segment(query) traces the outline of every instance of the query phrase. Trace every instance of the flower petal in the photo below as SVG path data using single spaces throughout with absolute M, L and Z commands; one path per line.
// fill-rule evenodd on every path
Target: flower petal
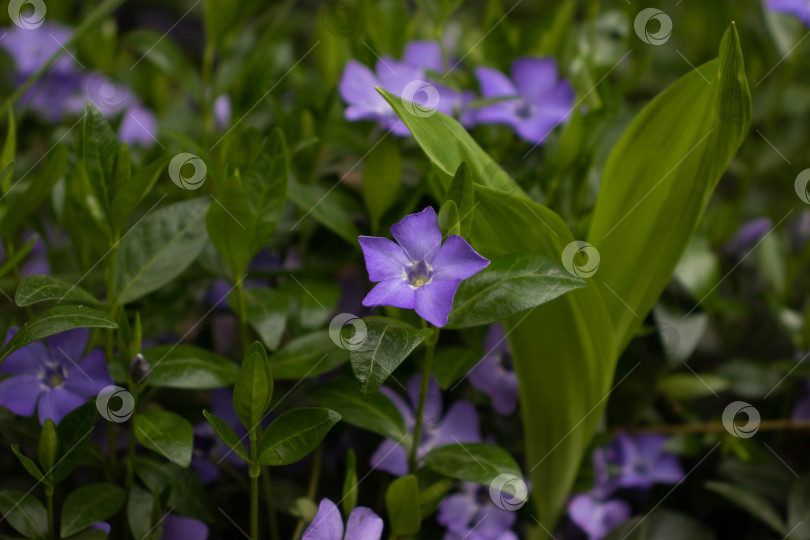
M 406 450 L 396 442 L 387 438 L 380 445 L 371 457 L 370 462 L 372 468 L 385 471 L 396 476 L 403 476 L 408 473 L 407 457 Z
M 346 526 L 345 540 L 380 540 L 383 528 L 383 522 L 381 518 L 374 513 L 371 509 L 364 507 L 356 507 L 350 514 Z
M 539 114 L 545 119 L 551 119 L 560 124 L 567 122 L 573 111 L 576 95 L 572 85 L 568 80 L 562 80 L 546 95 L 544 99 L 539 105 Z
M 162 540 L 207 540 L 209 531 L 207 526 L 201 521 L 188 517 L 171 514 L 165 517 Z
M 518 385 L 516 377 L 513 373 L 502 373 L 497 379 L 493 390 L 490 394 L 494 410 L 501 415 L 510 415 L 515 411 L 518 399 Z
M 370 281 L 375 282 L 396 278 L 402 278 L 406 267 L 410 261 L 401 247 L 387 238 L 367 236 L 360 236 L 358 239 L 365 258 L 366 266 Z
M 100 349 L 95 349 L 89 353 L 77 364 L 68 361 L 64 387 L 68 390 L 78 395 L 88 398 L 94 397 L 105 387 L 114 384 L 109 374 L 104 354 Z
M 431 262 L 433 257 L 441 248 L 442 234 L 438 223 L 438 219 L 434 209 L 428 205 L 423 211 L 406 216 L 390 228 L 392 234 L 411 262 L 422 261 Z
M 46 342 L 50 351 L 50 357 L 55 361 L 69 365 L 77 363 L 81 360 L 83 354 L 89 338 L 89 328 L 77 328 L 56 334 L 46 338 Z
M 439 446 L 462 442 L 481 442 L 478 416 L 474 406 L 470 403 L 465 401 L 458 401 L 450 407 L 441 425 L 436 429 L 434 442 L 435 446 Z
M 522 98 L 533 104 L 541 104 L 549 91 L 555 87 L 558 75 L 556 63 L 553 57 L 539 58 L 524 57 L 516 59 L 512 64 L 511 69 L 512 78 L 517 89 Z
M 85 403 L 86 399 L 62 387 L 48 389 L 42 392 L 38 406 L 38 415 L 40 423 L 44 424 L 45 420 L 49 418 L 53 420 L 55 424 L 59 423 L 63 417 L 73 410 Z
M 437 520 L 439 524 L 453 531 L 462 532 L 466 530 L 474 517 L 478 510 L 478 506 L 471 496 L 464 494 L 456 494 L 447 497 L 440 502 L 437 515 Z
M 424 80 L 425 78 L 424 70 L 420 67 L 410 65 L 404 62 L 400 62 L 386 56 L 380 59 L 375 66 L 377 75 L 380 81 L 380 86 L 387 91 L 399 97 L 401 97 L 406 86 L 412 82 Z
M 457 235 L 450 235 L 432 260 L 433 272 L 432 276 L 434 280 L 464 280 L 477 273 L 489 265 L 490 261 L 477 253 L 466 240 Z
M 508 510 L 501 509 L 489 501 L 476 518 L 475 529 L 485 538 L 498 538 L 503 533 L 511 529 L 517 518 L 516 513 Z
M 423 414 L 423 422 L 428 425 L 435 425 L 440 422 L 443 411 L 443 405 L 441 389 L 436 379 L 431 377 L 428 383 Z M 406 390 L 414 411 L 417 410 L 421 388 L 421 375 L 413 375 L 406 384 Z
M 438 327 L 445 327 L 449 314 L 452 308 L 453 298 L 460 282 L 460 281 L 445 280 L 439 281 L 435 280 L 415 290 L 415 309 L 417 314 L 425 320 Z
M 320 502 L 318 511 L 315 517 L 306 530 L 303 535 L 302 540 L 342 540 L 344 528 L 340 511 L 334 503 L 328 499 L 324 498 Z
M 508 96 L 518 96 L 518 90 L 505 74 L 497 70 L 480 66 L 475 69 L 475 75 L 481 89 L 482 97 L 486 98 Z
M 49 359 L 48 351 L 44 344 L 40 342 L 33 342 L 11 353 L 0 366 L 0 373 L 37 373 L 42 365 L 41 363 Z M 4 344 L 8 343 L 13 336 L 20 330 L 16 327 L 9 327 Z
M 382 96 L 376 91 L 375 86 L 379 86 L 380 82 L 371 70 L 361 63 L 351 60 L 346 64 L 339 86 L 339 90 L 342 97 L 347 103 L 356 107 L 353 112 L 351 119 L 347 113 L 347 119 L 352 120 L 373 118 L 383 116 L 390 108 Z
M 387 306 L 391 306 L 406 309 L 413 309 L 415 304 L 415 292 L 408 282 L 400 278 L 396 278 L 379 282 L 368 294 L 362 301 L 362 305 L 366 307 Z
M 440 47 L 438 42 L 434 41 L 411 41 L 406 45 L 403 58 L 406 63 L 419 67 L 439 72 L 443 72 L 443 61 Z
M 42 387 L 38 376 L 31 374 L 23 374 L 12 377 L 0 382 L 0 406 L 5 407 L 15 414 L 22 416 L 29 416 L 33 414 L 36 407 L 37 399 L 42 391 Z

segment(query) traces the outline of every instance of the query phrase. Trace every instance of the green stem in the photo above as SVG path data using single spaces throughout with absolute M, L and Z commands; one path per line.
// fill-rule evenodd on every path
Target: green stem
M 48 528 L 50 536 L 53 539 L 57 538 L 56 532 L 54 526 L 53 498 L 54 488 L 52 485 L 46 485 L 45 488 L 46 501 L 47 505 L 47 510 Z
M 243 286 L 242 284 L 244 280 L 243 277 L 237 281 L 236 286 L 238 308 L 239 330 L 242 354 L 245 354 L 248 348 L 248 338 L 246 314 L 245 300 Z
M 308 488 L 307 497 L 311 500 L 315 500 L 321 471 L 323 450 L 323 446 L 319 445 L 315 454 L 310 475 L 310 480 Z M 300 518 L 292 538 L 296 540 L 300 537 L 303 532 L 305 524 L 304 520 Z
M 272 492 L 272 488 L 270 476 L 270 470 L 268 466 L 264 466 L 264 473 L 262 476 L 262 482 L 266 506 L 266 510 L 268 515 L 268 523 L 272 540 L 280 540 L 280 536 L 274 500 Z
M 213 111 L 213 103 L 214 101 L 212 79 L 213 81 L 213 66 L 216 49 L 213 43 L 208 41 L 203 51 L 202 68 L 203 101 L 202 106 L 202 111 L 204 134 L 204 138 L 207 146 L 211 144 L 215 129 Z
M 257 463 L 258 447 L 257 441 L 258 436 L 255 428 L 249 432 L 251 462 L 249 465 L 250 489 L 250 535 L 252 540 L 259 540 L 259 523 L 258 514 L 259 492 L 259 479 L 261 472 L 261 466 Z
M 416 416 L 412 443 L 410 451 L 409 462 L 409 470 L 412 474 L 417 470 L 418 452 L 422 431 L 423 420 L 426 398 L 432 371 L 432 367 L 435 348 L 438 338 L 438 328 L 434 333 L 426 342 L 426 349 L 422 373 L 419 399 Z

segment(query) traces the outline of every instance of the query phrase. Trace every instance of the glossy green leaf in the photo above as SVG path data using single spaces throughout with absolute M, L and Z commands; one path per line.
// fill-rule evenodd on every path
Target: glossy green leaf
M 173 463 L 151 459 L 144 456 L 135 456 L 135 471 L 138 476 L 154 495 L 163 495 L 167 489 L 169 490 L 168 504 L 175 507 L 175 511 L 179 514 L 189 516 L 202 521 L 209 519 L 210 515 L 204 500 L 205 493 L 200 480 L 192 468 L 183 468 Z
M 291 178 L 288 185 L 288 195 L 290 199 L 302 212 L 301 222 L 307 217 L 313 218 L 344 239 L 352 245 L 356 245 L 359 232 L 352 219 L 351 214 L 344 203 L 345 200 L 333 185 L 328 188 L 318 184 L 302 184 Z
M 108 122 L 95 106 L 88 102 L 85 106 L 85 112 L 83 128 L 83 159 L 86 174 L 93 192 L 95 196 L 105 213 L 109 216 L 110 193 L 113 182 L 114 161 L 117 153 L 118 141 Z
M 202 249 L 207 238 L 204 219 L 211 202 L 208 198 L 197 198 L 162 207 L 149 214 L 135 225 L 135 229 L 124 237 L 119 247 L 115 281 L 116 300 L 123 305 L 158 289 L 182 273 L 194 260 Z
M 134 174 L 120 185 L 111 203 L 110 220 L 112 230 L 116 233 L 122 231 L 128 220 L 139 204 L 151 190 L 171 160 L 172 156 L 164 156 L 141 168 Z
M 129 491 L 127 503 L 127 518 L 129 526 L 134 538 L 142 539 L 146 540 L 149 533 L 153 529 L 152 517 L 154 506 L 154 495 L 138 485 L 133 485 Z
M 126 491 L 112 484 L 104 483 L 96 483 L 82 486 L 69 494 L 62 505 L 60 535 L 65 538 L 82 530 L 97 522 L 102 521 L 116 513 L 126 499 Z
M 97 414 L 97 409 L 94 401 L 89 401 L 65 415 L 56 427 L 58 443 L 58 450 L 53 473 L 53 483 L 57 484 L 66 478 L 75 468 L 83 457 L 90 442 Z
M 55 424 L 52 419 L 48 418 L 45 422 L 42 427 L 38 444 L 38 459 L 40 464 L 45 471 L 51 471 L 55 463 L 56 457 L 58 450 L 58 437 Z
M 259 442 L 259 448 L 258 461 L 263 465 L 277 466 L 288 465 L 304 458 L 317 447 L 332 427 L 342 418 L 337 412 L 324 408 L 298 408 L 286 412 L 273 421 L 263 434 Z
M 443 475 L 460 480 L 478 483 L 484 485 L 489 485 L 497 476 L 506 475 L 519 479 L 523 478 L 520 468 L 509 453 L 498 446 L 486 443 L 462 443 L 441 446 L 429 451 L 423 458 L 426 466 Z
M 438 215 L 438 223 L 443 237 L 446 238 L 451 235 L 461 235 L 460 222 L 460 216 L 458 208 L 455 202 L 451 200 L 444 202 L 441 206 Z
M 161 387 L 197 389 L 218 388 L 231 385 L 235 380 L 239 370 L 238 366 L 231 361 L 213 352 L 200 348 L 188 345 L 160 345 L 144 350 L 142 353 L 150 365 L 150 373 L 145 382 L 150 386 Z
M 389 485 L 385 497 L 388 522 L 393 536 L 410 536 L 419 532 L 422 518 L 420 506 L 418 481 L 415 475 L 410 474 L 396 479 Z
M 634 335 L 668 281 L 698 223 L 713 190 L 747 133 L 751 118 L 751 98 L 747 83 L 736 27 L 732 24 L 720 44 L 720 57 L 691 71 L 658 95 L 634 120 L 614 147 L 606 164 L 599 195 L 587 240 L 600 252 L 601 264 L 595 276 L 601 287 L 613 289 L 604 296 L 621 349 Z M 635 264 L 644 271 L 629 272 L 628 267 Z
M 138 414 L 134 418 L 134 429 L 137 440 L 144 446 L 156 452 L 182 467 L 187 467 L 190 463 L 193 444 L 193 430 L 191 424 L 184 418 L 172 412 L 161 410 L 148 410 Z
M 314 377 L 330 371 L 343 364 L 349 360 L 349 352 L 336 346 L 327 331 L 320 331 L 299 337 L 289 342 L 269 358 L 275 379 L 298 380 L 307 377 Z
M 448 389 L 482 360 L 485 351 L 478 349 L 474 349 L 467 347 L 441 347 L 436 350 L 434 363 L 433 374 L 442 389 Z
M 74 301 L 94 305 L 102 304 L 91 293 L 74 283 L 70 283 L 55 277 L 44 275 L 30 275 L 22 279 L 15 292 L 15 303 L 21 307 L 44 301 Z
M 48 484 L 42 472 L 34 461 L 26 456 L 22 453 L 18 444 L 12 444 L 11 447 L 12 451 L 29 474 L 38 481 Z
M 253 256 L 251 249 L 255 216 L 248 200 L 241 178 L 237 174 L 228 179 L 217 196 L 212 196 L 213 200 L 206 217 L 206 227 L 210 238 L 230 269 L 235 279 L 240 279 Z
M 383 394 L 377 393 L 365 400 L 357 392 L 355 380 L 343 379 L 317 390 L 314 396 L 316 402 L 338 412 L 344 422 L 375 433 L 398 442 L 404 440 L 408 435 L 404 420 L 396 407 L 390 399 Z
M 443 203 L 444 204 L 450 201 L 454 202 L 458 210 L 460 222 L 460 235 L 466 238 L 469 234 L 473 222 L 475 205 L 474 194 L 474 186 L 471 168 L 468 163 L 465 161 L 460 164 L 446 193 Z
M 233 398 L 234 408 L 243 425 L 248 431 L 252 431 L 259 425 L 270 405 L 273 392 L 273 376 L 264 346 L 258 342 L 254 342 L 248 349 L 245 355 L 234 385 Z
M 257 158 L 247 169 L 243 177 L 244 188 L 255 217 L 251 251 L 254 255 L 269 241 L 277 225 L 286 202 L 289 167 L 286 143 L 282 131 L 276 127 L 272 132 L 268 142 Z
M 203 414 L 219 437 L 222 441 L 246 462 L 250 461 L 249 455 L 242 442 L 230 426 L 225 422 L 216 416 L 204 409 Z
M 33 317 L 10 339 L 0 352 L 0 365 L 7 356 L 16 350 L 28 344 L 71 329 L 83 327 L 117 328 L 117 323 L 100 311 L 79 305 L 66 305 L 52 308 Z
M 14 490 L 2 490 L 0 494 L 0 515 L 16 530 L 27 538 L 42 539 L 49 538 L 48 531 L 47 512 L 42 503 L 32 494 Z
M 454 299 L 453 306 L 448 322 L 448 328 L 460 328 L 491 324 L 550 301 L 572 290 L 585 287 L 587 283 L 583 279 L 571 274 L 545 257 L 522 254 L 494 257 L 488 267 L 461 283 Z
M 372 230 L 377 230 L 380 220 L 385 213 L 396 202 L 402 179 L 402 166 L 398 140 L 393 137 L 386 137 L 379 140 L 368 153 L 363 162 L 362 194 L 372 223 Z
M 243 291 L 245 304 L 246 318 L 248 323 L 257 333 L 266 347 L 271 350 L 275 350 L 278 346 L 284 332 L 287 313 L 287 298 L 278 291 L 267 288 L 248 288 Z M 228 304 L 234 312 L 238 312 L 238 303 L 236 290 L 229 295 L 227 300 Z M 277 378 L 282 378 L 277 373 Z
M 354 450 L 349 448 L 346 455 L 345 477 L 343 485 L 341 503 L 344 516 L 348 516 L 357 505 L 358 493 L 358 480 L 356 464 L 356 456 Z
M 788 531 L 783 520 L 775 508 L 765 499 L 761 496 L 751 491 L 733 484 L 723 482 L 711 481 L 705 484 L 707 489 L 719 494 L 726 498 L 749 514 L 755 517 L 767 525 L 781 536 L 785 536 Z
M 367 332 L 366 339 L 356 348 L 350 351 L 351 366 L 360 386 L 360 394 L 366 398 L 376 393 L 380 387 L 400 364 L 429 336 L 434 332 L 430 329 L 417 329 L 402 321 L 389 318 L 372 316 L 363 318 Z

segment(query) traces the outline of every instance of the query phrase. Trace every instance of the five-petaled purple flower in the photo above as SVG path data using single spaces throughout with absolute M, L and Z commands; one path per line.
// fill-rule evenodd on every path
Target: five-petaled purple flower
M 502 324 L 498 323 L 491 325 L 484 343 L 485 356 L 469 373 L 470 382 L 474 387 L 490 396 L 494 410 L 502 415 L 509 415 L 515 411 L 518 399 L 518 383 L 513 367 L 510 348 Z
M 479 66 L 475 71 L 484 98 L 502 98 L 502 101 L 480 108 L 476 115 L 476 121 L 483 124 L 492 123 L 509 125 L 526 141 L 540 145 L 555 127 L 567 121 L 573 109 L 575 94 L 573 87 L 567 80 L 559 78 L 556 63 L 553 58 L 536 58 L 524 57 L 513 61 L 511 68 L 512 80 L 498 70 Z
M 810 1 L 806 0 L 769 0 L 767 4 L 767 8 L 773 11 L 786 12 L 796 16 L 806 25 L 810 28 Z
M 334 503 L 325 497 L 320 503 L 317 515 L 303 534 L 302 540 L 379 540 L 382 535 L 384 521 L 370 509 L 365 507 L 356 507 L 349 515 L 344 534 L 344 525 L 340 511 Z
M 363 236 L 358 238 L 363 251 L 370 280 L 378 283 L 363 300 L 363 306 L 370 307 L 385 305 L 406 309 L 414 309 L 422 318 L 438 327 L 446 326 L 455 293 L 461 281 L 470 277 L 486 267 L 490 261 L 480 256 L 461 236 L 451 235 L 442 245 L 442 235 L 436 214 L 432 207 L 427 207 L 422 212 L 406 216 L 399 222 L 391 226 L 390 230 L 397 243 L 386 238 Z
M 434 448 L 449 444 L 481 441 L 478 423 L 478 415 L 473 405 L 465 401 L 456 401 L 442 418 L 443 411 L 441 391 L 435 379 L 431 379 L 428 388 L 423 416 L 422 431 L 417 455 L 418 459 Z M 371 464 L 373 468 L 386 471 L 397 476 L 402 476 L 408 473 L 407 450 L 396 441 L 386 439 L 372 455 Z M 400 396 L 385 386 L 379 390 L 393 402 L 404 419 L 407 428 L 411 433 L 415 425 L 415 417 L 414 410 L 419 399 L 420 383 L 420 376 L 416 375 L 407 382 L 407 393 L 413 408 L 406 403 Z
M 606 536 L 612 529 L 630 518 L 631 512 L 630 506 L 624 501 L 617 499 L 603 499 L 590 492 L 573 497 L 568 506 L 568 512 L 571 520 L 587 533 L 589 540 L 599 540 Z
M 82 357 L 90 334 L 88 328 L 79 328 L 51 336 L 44 342 L 34 342 L 19 349 L 8 356 L 0 368 L 0 373 L 15 374 L 0 383 L 0 406 L 4 406 L 17 415 L 28 416 L 38 410 L 39 421 L 43 424 L 48 417 L 58 424 L 64 416 L 98 394 L 104 388 L 112 383 L 103 354 L 100 350 L 94 350 Z M 18 330 L 12 326 L 6 337 L 6 343 Z
M 443 540 L 517 540 L 517 536 L 511 529 L 515 522 L 517 517 L 516 513 L 496 506 L 491 499 L 489 487 L 468 482 L 464 482 L 461 486 L 461 492 L 449 496 L 442 500 L 438 507 L 437 522 L 448 529 Z

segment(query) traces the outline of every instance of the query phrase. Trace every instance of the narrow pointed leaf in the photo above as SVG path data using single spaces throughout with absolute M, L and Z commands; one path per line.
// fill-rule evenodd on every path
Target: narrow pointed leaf
M 430 451 L 423 458 L 426 466 L 450 478 L 487 485 L 500 475 L 505 474 L 518 478 L 522 478 L 522 472 L 512 456 L 505 450 L 497 446 L 486 443 L 462 443 L 441 446 Z
M 395 479 L 387 489 L 385 497 L 388 520 L 393 536 L 410 536 L 419 532 L 422 520 L 419 497 L 419 487 L 417 477 L 411 474 Z
M 94 523 L 101 521 L 115 514 L 123 504 L 126 498 L 126 491 L 112 484 L 104 483 L 95 483 L 80 487 L 67 496 L 62 506 L 60 536 L 66 538 L 88 527 Z
M 273 377 L 265 349 L 261 343 L 255 341 L 248 349 L 245 355 L 234 385 L 233 400 L 234 408 L 243 425 L 249 432 L 259 425 L 270 405 L 273 392 Z
M 21 307 L 44 301 L 54 301 L 58 302 L 71 301 L 94 305 L 102 304 L 91 293 L 74 283 L 70 283 L 55 277 L 44 275 L 33 275 L 23 278 L 17 288 L 15 294 L 15 303 Z
M 137 440 L 144 446 L 156 452 L 182 467 L 186 467 L 190 464 L 193 444 L 193 429 L 190 423 L 184 418 L 172 412 L 161 410 L 147 410 L 135 416 L 134 421 L 134 429 Z
M 251 461 L 245 447 L 231 427 L 225 422 L 216 416 L 204 409 L 203 414 L 219 437 L 230 448 L 246 462 Z
M 48 529 L 47 512 L 43 504 L 32 494 L 14 490 L 2 490 L 0 494 L 0 513 L 11 526 L 27 538 L 44 539 L 48 538 Z
M 263 434 L 259 442 L 259 453 L 258 460 L 262 465 L 279 466 L 286 465 L 297 462 L 305 457 L 317 447 L 332 427 L 342 418 L 337 412 L 323 408 L 300 408 L 288 411 L 283 414 L 272 423 Z
M 206 227 L 211 240 L 230 269 L 234 278 L 239 279 L 245 271 L 253 256 L 251 245 L 253 240 L 255 216 L 248 200 L 241 178 L 236 174 L 227 179 L 221 191 L 215 196 L 206 216 Z
M 150 365 L 149 377 L 144 381 L 148 386 L 161 387 L 199 389 L 219 388 L 233 384 L 239 371 L 238 365 L 229 360 L 208 350 L 188 345 L 161 345 L 146 349 L 142 353 Z
M 382 393 L 377 393 L 366 399 L 362 399 L 356 389 L 355 381 L 344 379 L 333 383 L 326 387 L 318 389 L 314 396 L 315 401 L 320 404 L 336 411 L 340 414 L 343 422 L 375 433 L 398 442 L 407 438 L 408 432 L 401 414 L 391 400 Z

